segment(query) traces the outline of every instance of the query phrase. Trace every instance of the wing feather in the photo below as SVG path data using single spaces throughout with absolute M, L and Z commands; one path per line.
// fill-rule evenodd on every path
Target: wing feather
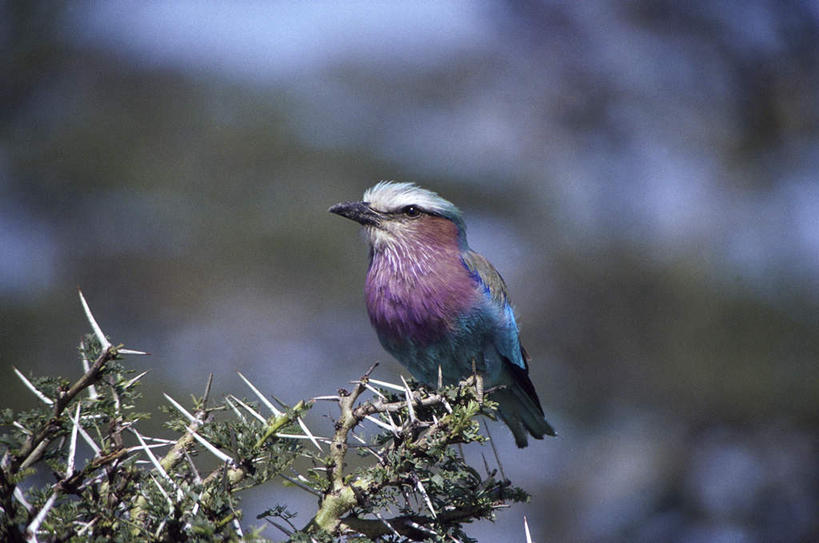
M 509 301 L 508 290 L 504 280 L 500 274 L 485 257 L 471 250 L 467 250 L 462 256 L 464 264 L 472 275 L 474 279 L 480 283 L 491 298 L 501 307 L 508 305 Z
M 462 257 L 464 264 L 472 276 L 483 289 L 488 298 L 495 304 L 498 310 L 499 328 L 495 338 L 495 347 L 502 357 L 524 371 L 528 372 L 528 364 L 519 340 L 519 333 L 513 310 L 511 306 L 507 287 L 501 275 L 484 256 L 470 250 L 464 253 Z

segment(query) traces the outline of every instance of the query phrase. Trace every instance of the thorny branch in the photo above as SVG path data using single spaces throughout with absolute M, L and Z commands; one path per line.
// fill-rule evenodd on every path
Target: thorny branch
M 30 380 L 17 370 L 16 374 L 41 402 L 39 409 L 15 416 L 6 410 L 0 423 L 13 432 L 2 436 L 6 447 L 0 459 L 0 542 L 36 542 L 40 536 L 54 542 L 71 539 L 172 540 L 244 540 L 236 492 L 278 477 L 320 498 L 317 511 L 303 531 L 295 528 L 285 507 L 276 506 L 260 517 L 276 527 L 280 518 L 292 528 L 283 530 L 293 541 L 328 541 L 356 534 L 376 540 L 472 541 L 460 530 L 463 523 L 492 516 L 494 509 L 527 497 L 487 467 L 484 479 L 450 445 L 484 440 L 474 416 L 493 414 L 493 402 L 484 402 L 474 380 L 433 391 L 371 379 L 376 363 L 349 390 L 279 409 L 252 383 L 239 373 L 258 400 L 258 404 L 229 395 L 218 405 L 209 405 L 212 377 L 190 411 L 170 396 L 164 395 L 178 415 L 167 423 L 178 434 L 175 440 L 144 437 L 135 426 L 148 415 L 132 412 L 138 395 L 132 388 L 147 372 L 132 377 L 118 361 L 121 354 L 146 354 L 110 344 L 80 295 L 94 334 L 81 343 L 84 374 L 69 386 L 55 380 Z M 336 401 L 340 411 L 330 438 L 314 435 L 300 416 L 318 400 Z M 20 484 L 34 473 L 34 466 L 48 466 L 57 481 L 41 490 Z M 193 459 L 201 452 L 209 453 L 220 462 L 201 472 Z M 346 464 L 350 450 L 370 459 L 368 465 L 352 470 Z M 366 441 L 356 430 L 365 422 L 375 424 L 380 434 Z M 94 454 L 80 465 L 77 442 L 84 441 Z M 301 474 L 293 468 L 297 456 L 312 462 L 313 468 Z M 236 417 L 226 422 L 219 412 L 233 413 Z M 365 402 L 361 397 L 366 391 L 374 395 Z M 316 448 L 299 445 L 309 440 Z M 265 407 L 271 412 L 266 416 L 259 411 Z M 73 416 L 66 410 L 75 405 Z
M 63 416 L 65 411 L 84 390 L 93 388 L 94 384 L 99 381 L 107 364 L 120 358 L 120 354 L 148 354 L 143 352 L 124 349 L 122 345 L 112 345 L 105 336 L 93 316 L 81 292 L 79 296 L 100 348 L 99 353 L 92 364 L 88 367 L 86 342 L 82 342 L 83 352 L 84 373 L 69 388 L 58 387 L 56 398 L 49 398 L 36 389 L 19 371 L 15 371 L 27 387 L 31 389 L 41 400 L 52 408 L 51 415 L 40 424 L 38 429 L 27 433 L 27 437 L 16 452 L 6 451 L 0 463 L 0 505 L 4 513 L 0 522 L 0 540 L 20 541 L 24 535 L 11 521 L 14 504 L 11 496 L 18 496 L 18 500 L 24 499 L 16 486 L 21 475 L 43 458 L 53 440 L 62 432 L 64 423 Z M 29 521 L 25 529 L 25 538 L 29 541 L 37 541 L 36 533 L 59 494 L 76 493 L 89 476 L 100 469 L 109 467 L 127 456 L 127 451 L 119 447 L 104 454 L 98 454 L 82 470 L 74 471 L 77 438 L 81 428 L 79 407 L 76 412 L 76 418 L 72 419 L 72 437 L 66 473 L 58 478 L 49 498 L 41 508 L 25 507 Z M 96 389 L 92 395 L 96 399 Z
M 84 374 L 66 391 L 61 393 L 53 404 L 53 414 L 50 420 L 28 439 L 18 453 L 12 456 L 7 469 L 7 473 L 12 474 L 29 467 L 41 458 L 53 436 L 58 433 L 61 427 L 60 417 L 67 406 L 75 399 L 78 394 L 96 382 L 104 365 L 108 362 L 117 358 L 119 346 L 110 346 L 101 352 L 89 370 Z
M 332 441 L 327 473 L 329 485 L 320 502 L 319 511 L 304 530 L 309 532 L 321 531 L 334 534 L 357 533 L 373 538 L 390 535 L 400 535 L 414 541 L 442 535 L 434 531 L 434 526 L 463 522 L 491 514 L 492 509 L 501 505 L 510 497 L 503 494 L 510 486 L 508 481 L 497 482 L 490 478 L 482 489 L 491 501 L 452 507 L 438 513 L 433 508 L 431 501 L 419 479 L 411 470 L 406 472 L 394 471 L 387 479 L 367 471 L 345 476 L 343 469 L 351 432 L 363 421 L 379 414 L 390 414 L 406 411 L 408 415 L 402 425 L 393 429 L 394 439 L 380 450 L 371 452 L 384 463 L 384 456 L 399 447 L 427 455 L 434 441 L 442 447 L 466 441 L 445 395 L 406 389 L 406 399 L 390 401 L 380 394 L 373 399 L 357 405 L 360 395 L 369 388 L 369 378 L 376 365 L 372 365 L 356 384 L 351 393 L 340 389 L 337 399 L 340 411 Z M 354 512 L 358 508 L 365 508 L 370 497 L 389 487 L 401 488 L 414 482 L 423 495 L 431 515 L 411 514 L 401 515 L 386 519 L 379 515 L 375 519 L 363 518 Z M 423 407 L 445 406 L 448 414 L 427 420 L 416 417 L 414 406 Z M 471 387 L 476 399 L 479 392 L 472 382 L 462 382 L 460 387 Z

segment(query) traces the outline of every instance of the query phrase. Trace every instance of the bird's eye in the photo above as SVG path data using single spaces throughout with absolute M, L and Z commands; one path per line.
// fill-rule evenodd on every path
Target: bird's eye
M 411 217 L 417 217 L 421 214 L 421 210 L 417 207 L 413 205 L 408 205 L 403 208 L 402 211 L 406 216 Z

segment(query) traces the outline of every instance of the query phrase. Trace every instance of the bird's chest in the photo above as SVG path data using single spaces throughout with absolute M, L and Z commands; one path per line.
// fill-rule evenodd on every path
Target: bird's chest
M 421 254 L 408 252 L 374 254 L 368 274 L 365 288 L 367 306 L 370 319 L 383 343 L 394 345 L 410 344 L 421 347 L 438 342 L 457 332 L 458 326 L 477 304 L 476 291 L 473 280 L 464 266 L 458 254 L 430 251 Z

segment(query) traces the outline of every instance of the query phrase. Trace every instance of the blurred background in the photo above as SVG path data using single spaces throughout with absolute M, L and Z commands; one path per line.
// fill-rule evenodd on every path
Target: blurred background
M 503 425 L 492 426 L 509 477 L 532 493 L 533 499 L 469 529 L 481 541 L 524 541 L 522 515 L 527 514 L 536 542 L 808 542 L 819 537 L 819 2 L 767 0 L 715 2 L 615 1 L 561 3 L 529 2 L 92 2 L 88 3 L 0 2 L 0 373 L 4 407 L 22 408 L 35 403 L 11 371 L 79 376 L 75 347 L 87 327 L 75 290 L 81 286 L 104 330 L 117 342 L 153 353 L 128 363 L 152 373 L 145 378 L 146 410 L 163 402 L 161 391 L 183 398 L 202 392 L 208 371 L 216 374 L 216 391 L 248 394 L 235 371 L 288 402 L 335 391 L 379 359 L 381 379 L 395 380 L 403 370 L 380 347 L 366 317 L 362 291 L 368 256 L 355 225 L 325 211 L 382 179 L 413 181 L 437 191 L 465 211 L 471 246 L 491 259 L 509 283 L 527 349 L 534 357 L 532 377 L 559 436 L 517 450 Z M 293 503 L 306 523 L 315 500 L 275 485 L 249 493 L 244 523 L 256 526 L 255 514 L 279 500 Z M 331 406 L 316 406 L 308 419 L 315 432 L 330 428 Z

